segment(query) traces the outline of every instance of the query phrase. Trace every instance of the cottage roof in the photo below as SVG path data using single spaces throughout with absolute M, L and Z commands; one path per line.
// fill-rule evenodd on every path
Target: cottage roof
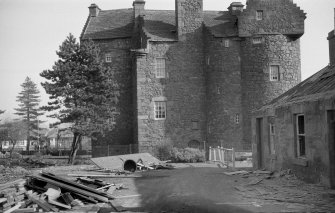
M 106 10 L 101 10 L 97 16 L 89 16 L 82 32 L 81 39 L 105 39 L 128 38 L 132 37 L 134 24 L 133 9 Z M 176 36 L 175 11 L 171 10 L 145 10 L 144 21 L 144 30 L 152 41 L 172 41 L 176 40 Z M 237 29 L 235 25 L 234 20 L 228 11 L 223 12 L 217 11 L 204 11 L 204 24 L 215 37 L 237 36 Z
M 279 106 L 302 102 L 305 101 L 309 101 L 321 99 L 326 99 L 335 97 L 335 65 L 331 65 L 333 66 L 328 66 L 324 68 L 309 78 L 297 85 L 280 96 L 273 100 L 268 104 L 262 107 L 260 110 L 266 110 L 264 109 L 274 108 Z

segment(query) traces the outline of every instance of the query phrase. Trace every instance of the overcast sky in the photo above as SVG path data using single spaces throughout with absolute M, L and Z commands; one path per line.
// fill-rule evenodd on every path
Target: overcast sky
M 6 114 L 2 115 L 0 119 L 6 119 L 13 118 L 14 108 L 17 107 L 16 97 L 21 90 L 21 85 L 28 76 L 37 84 L 42 96 L 42 103 L 46 104 L 48 100 L 47 96 L 40 84 L 43 80 L 38 74 L 45 69 L 50 69 L 57 59 L 55 52 L 70 32 L 78 38 L 88 16 L 88 7 L 91 3 L 95 3 L 103 10 L 126 8 L 132 8 L 132 0 L 0 0 L 0 109 L 6 110 Z M 329 63 L 327 34 L 334 29 L 334 16 L 335 0 L 294 0 L 307 14 L 307 18 L 305 24 L 305 33 L 301 40 L 302 74 L 302 78 L 305 79 L 325 66 Z M 165 9 L 174 10 L 174 4 L 175 0 L 146 0 L 146 9 Z M 238 0 L 204 0 L 204 10 L 226 10 L 230 3 Z M 245 5 L 245 0 L 241 1 Z

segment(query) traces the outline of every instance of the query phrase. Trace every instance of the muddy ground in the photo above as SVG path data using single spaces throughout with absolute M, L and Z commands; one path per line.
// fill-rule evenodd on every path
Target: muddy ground
M 178 212 L 182 213 L 231 212 L 335 212 L 335 192 L 321 185 L 315 184 L 307 184 L 296 179 L 294 175 L 289 173 L 283 173 L 281 177 L 277 174 L 269 176 L 268 174 L 253 174 L 227 175 L 223 173 L 231 170 L 219 168 L 214 164 L 177 164 L 178 169 L 170 170 L 160 170 L 140 172 L 134 173 L 141 177 L 131 178 L 103 178 L 103 180 L 111 183 L 122 184 L 125 189 L 117 190 L 113 193 L 117 200 L 121 204 L 130 212 L 152 212 L 167 213 Z M 47 170 L 69 178 L 68 174 L 82 173 L 82 171 L 93 166 L 78 166 L 68 167 L 49 167 Z

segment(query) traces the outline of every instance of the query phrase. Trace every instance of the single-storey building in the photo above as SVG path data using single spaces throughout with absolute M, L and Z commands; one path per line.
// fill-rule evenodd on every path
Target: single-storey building
M 252 123 L 252 134 L 253 158 L 254 168 L 265 168 L 271 170 L 291 169 L 298 177 L 308 182 L 321 182 L 334 188 L 335 186 L 335 35 L 333 30 L 328 36 L 330 53 L 330 64 L 309 78 L 299 84 L 261 108 L 254 112 Z

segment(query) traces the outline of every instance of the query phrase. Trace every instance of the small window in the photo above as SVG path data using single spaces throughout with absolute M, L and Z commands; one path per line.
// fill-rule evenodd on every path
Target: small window
M 257 10 L 256 13 L 256 20 L 263 20 L 263 10 Z
M 279 67 L 278 65 L 271 65 L 270 68 L 270 81 L 279 81 L 280 79 L 279 80 L 280 76 Z
M 112 62 L 112 58 L 111 54 L 107 54 L 106 53 L 105 58 L 106 63 L 111 63 Z
M 166 102 L 164 101 L 157 101 L 155 102 L 154 103 L 154 107 L 155 119 L 158 120 L 162 120 L 166 119 Z
M 165 73 L 165 58 L 156 58 L 156 78 L 165 78 L 166 74 Z
M 238 124 L 240 123 L 240 116 L 241 115 L 237 114 L 235 116 L 235 123 Z
M 227 49 L 230 45 L 230 43 L 228 39 L 226 40 L 224 40 L 224 44 Z
M 295 121 L 296 129 L 296 137 L 297 157 L 304 157 L 306 156 L 306 152 L 305 135 L 305 122 L 304 115 L 300 114 L 298 115 L 296 115 L 296 123 Z
M 274 124 L 270 124 L 269 128 L 270 134 L 269 133 L 270 138 L 270 142 L 269 146 L 270 154 L 275 154 L 275 144 L 274 146 L 275 142 L 275 126 Z
M 261 44 L 263 41 L 262 37 L 254 37 L 252 40 L 253 44 Z
M 199 121 L 195 120 L 193 120 L 192 123 L 192 130 L 198 130 L 199 128 Z
M 221 93 L 221 89 L 219 85 L 216 85 L 216 93 L 219 94 Z

